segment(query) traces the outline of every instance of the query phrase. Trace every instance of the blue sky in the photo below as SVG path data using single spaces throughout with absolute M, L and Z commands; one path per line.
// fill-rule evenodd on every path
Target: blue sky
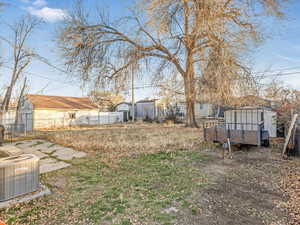
M 273 70 L 298 67 L 293 70 L 281 70 L 284 72 L 300 72 L 300 4 L 297 0 L 292 0 L 286 9 L 286 19 L 282 21 L 267 21 L 264 25 L 264 29 L 268 31 L 269 37 L 258 49 L 254 49 L 253 60 L 253 68 L 257 71 L 262 71 L 269 68 Z M 12 23 L 24 14 L 29 13 L 34 16 L 44 19 L 45 23 L 34 33 L 28 45 L 34 49 L 41 55 L 46 58 L 52 63 L 62 68 L 60 57 L 54 41 L 55 37 L 55 33 L 60 21 L 68 12 L 72 8 L 73 0 L 5 0 L 9 4 L 1 11 L 1 20 L 8 23 Z M 86 95 L 86 90 L 82 89 L 79 83 L 73 81 L 65 75 L 39 62 L 35 62 L 26 70 L 31 74 L 27 74 L 30 81 L 30 93 L 40 93 L 53 95 L 72 96 L 79 96 Z M 92 10 L 96 4 L 103 6 L 108 10 L 112 16 L 126 15 L 126 10 L 132 0 L 83 0 L 86 7 Z M 283 76 L 280 79 L 284 81 L 287 85 L 300 90 L 300 73 L 299 74 Z M 146 97 L 154 97 L 155 90 L 147 89 L 138 89 L 136 92 L 137 99 L 142 99 Z M 8 78 L 9 70 L 1 68 L 0 71 L 0 89 L 5 84 Z M 1 43 L 0 48 L 0 53 L 6 60 L 5 65 L 9 66 L 9 55 L 5 46 Z M 1 34 L 3 36 L 8 37 L 8 31 L 4 24 L 0 24 Z

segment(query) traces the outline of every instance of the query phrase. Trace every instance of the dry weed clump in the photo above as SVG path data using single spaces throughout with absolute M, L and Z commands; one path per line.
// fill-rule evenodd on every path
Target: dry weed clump
M 138 125 L 134 126 L 132 125 L 127 127 L 121 127 L 93 130 L 85 130 L 57 132 L 49 134 L 47 138 L 51 141 L 59 144 L 92 154 L 102 154 L 111 159 L 117 159 L 121 157 L 135 156 L 141 154 L 148 154 L 162 152 L 168 152 L 183 149 L 195 150 L 199 147 L 203 139 L 202 136 L 202 130 L 193 128 L 186 128 L 182 126 L 143 125 Z

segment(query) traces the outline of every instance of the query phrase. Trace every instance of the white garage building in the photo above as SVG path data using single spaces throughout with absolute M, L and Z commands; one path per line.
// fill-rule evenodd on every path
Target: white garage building
M 20 116 L 19 122 L 24 124 L 27 131 L 30 131 L 36 129 L 52 128 L 59 127 L 74 125 L 85 125 L 108 124 L 120 122 L 123 122 L 123 114 L 118 112 L 100 112 L 96 105 L 92 103 L 88 97 L 67 97 L 59 96 L 37 95 L 27 95 L 23 97 L 19 118 Z

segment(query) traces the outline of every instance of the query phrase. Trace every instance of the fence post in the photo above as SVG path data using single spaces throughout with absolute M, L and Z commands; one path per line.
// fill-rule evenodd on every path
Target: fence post
M 27 136 L 27 113 L 25 113 L 25 124 L 24 131 L 24 135 Z

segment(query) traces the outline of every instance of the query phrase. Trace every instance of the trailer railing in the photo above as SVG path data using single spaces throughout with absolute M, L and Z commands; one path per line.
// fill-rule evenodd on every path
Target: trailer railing
M 224 125 L 225 123 L 225 128 L 231 130 L 252 130 L 254 131 L 259 130 L 264 128 L 264 124 L 263 122 L 255 123 L 226 123 L 225 121 Z

